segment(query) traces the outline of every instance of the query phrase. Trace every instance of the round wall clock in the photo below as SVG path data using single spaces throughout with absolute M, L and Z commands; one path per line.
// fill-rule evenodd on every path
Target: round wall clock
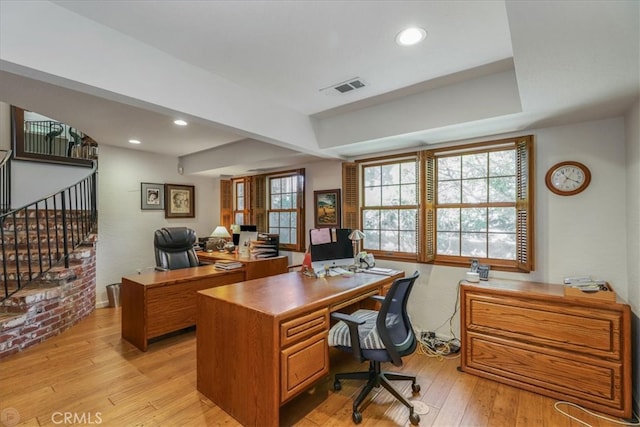
M 589 169 L 584 164 L 574 161 L 565 161 L 556 164 L 547 171 L 545 179 L 546 184 L 549 189 L 556 194 L 564 196 L 574 195 L 579 193 L 586 189 L 590 182 L 591 176 Z

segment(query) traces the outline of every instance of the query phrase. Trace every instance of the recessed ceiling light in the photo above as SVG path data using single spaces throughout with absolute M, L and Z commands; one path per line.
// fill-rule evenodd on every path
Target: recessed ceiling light
M 409 46 L 414 45 L 422 41 L 426 38 L 427 33 L 424 29 L 415 27 L 411 27 L 399 32 L 395 39 L 397 44 L 403 46 Z
M 175 124 L 179 126 L 186 126 L 187 124 L 187 122 L 183 120 L 179 119 L 178 119 L 174 121 L 174 125 Z
M 128 142 L 132 144 L 140 144 L 141 142 L 141 141 L 134 139 L 130 139 Z

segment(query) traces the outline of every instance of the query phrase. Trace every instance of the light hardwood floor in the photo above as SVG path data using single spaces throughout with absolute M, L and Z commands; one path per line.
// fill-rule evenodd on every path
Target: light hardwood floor
M 81 425 L 130 426 L 236 426 L 237 422 L 196 390 L 196 342 L 194 330 L 177 334 L 151 344 L 145 354 L 120 338 L 120 309 L 105 308 L 98 310 L 69 330 L 43 343 L 0 361 L 0 426 L 27 425 L 32 426 Z M 580 425 L 553 410 L 554 400 L 457 371 L 458 360 L 452 359 L 439 361 L 420 354 L 408 357 L 402 371 L 417 373 L 422 390 L 415 398 L 427 404 L 430 409 L 429 413 L 421 416 L 421 426 L 575 426 Z M 332 379 L 328 378 L 284 407 L 281 416 L 284 425 L 311 426 L 351 426 L 351 398 L 358 392 L 361 382 L 345 381 L 340 392 L 332 392 Z M 363 426 L 383 426 L 408 425 L 408 411 L 381 388 L 363 410 Z M 354 370 L 367 367 L 353 362 L 349 356 L 336 352 L 331 352 L 332 372 Z M 615 425 L 572 410 L 574 415 L 594 426 L 606 427 Z M 400 385 L 404 393 L 411 397 L 409 382 Z

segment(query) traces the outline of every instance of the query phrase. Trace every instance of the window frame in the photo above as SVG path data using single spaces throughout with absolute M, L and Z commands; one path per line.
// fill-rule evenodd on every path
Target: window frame
M 343 165 L 343 187 L 348 188 L 355 188 L 356 194 L 346 194 L 344 198 L 351 198 L 357 207 L 357 224 L 350 224 L 353 229 L 363 227 L 364 193 L 364 167 L 378 163 L 399 163 L 413 156 L 417 156 L 418 170 L 417 182 L 418 188 L 418 214 L 417 253 L 390 252 L 370 250 L 376 257 L 384 259 L 464 267 L 468 267 L 472 257 L 448 255 L 440 255 L 436 254 L 437 242 L 437 164 L 437 158 L 447 155 L 490 152 L 512 148 L 516 149 L 516 198 L 515 202 L 516 214 L 516 256 L 514 260 L 491 258 L 478 258 L 480 263 L 490 265 L 492 269 L 507 271 L 529 272 L 534 270 L 534 198 L 533 175 L 535 168 L 533 153 L 533 135 L 449 146 L 409 153 L 357 160 L 353 163 Z M 359 182 L 354 183 L 353 173 L 347 175 L 353 168 L 357 168 Z M 482 203 L 483 206 L 506 204 L 505 203 Z M 513 206 L 514 202 L 507 202 L 508 206 Z
M 231 180 L 232 184 L 233 199 L 232 220 L 232 224 L 245 225 L 250 224 L 249 219 L 251 218 L 250 201 L 250 180 L 246 176 L 241 178 L 234 178 Z M 238 209 L 238 201 L 239 197 L 238 192 L 238 185 L 242 184 L 244 188 L 243 194 L 244 204 L 244 209 Z M 235 221 L 238 214 L 242 215 L 243 222 Z
M 416 254 L 419 250 L 420 232 L 420 166 L 418 156 L 415 154 L 401 156 L 392 158 L 388 157 L 375 159 L 363 163 L 360 168 L 360 190 L 362 194 L 361 202 L 359 208 L 359 219 L 360 229 L 364 231 L 364 212 L 367 210 L 377 210 L 384 211 L 412 209 L 416 209 Z M 373 205 L 365 206 L 365 168 L 372 167 L 382 167 L 386 166 L 406 163 L 415 162 L 416 190 L 416 197 L 415 204 L 407 205 L 400 203 L 396 205 Z M 390 257 L 407 260 L 415 259 L 416 255 L 411 252 L 406 252 L 396 251 L 392 252 L 379 249 L 373 249 L 363 246 L 363 250 L 371 253 L 378 257 Z M 382 227 L 377 229 L 382 232 Z M 381 190 L 384 184 L 380 184 Z M 366 237 L 364 243 L 366 246 Z M 402 186 L 402 183 L 397 184 Z
M 304 214 L 305 198 L 305 168 L 293 170 L 281 171 L 258 175 L 238 177 L 220 181 L 221 194 L 232 193 L 230 197 L 223 198 L 221 204 L 221 218 L 235 220 L 235 214 L 243 211 L 245 224 L 255 224 L 259 232 L 269 233 L 269 214 L 272 210 L 270 206 L 270 179 L 291 176 L 296 178 L 296 208 L 292 210 L 296 212 L 296 236 L 294 244 L 279 244 L 279 249 L 290 251 L 305 252 L 305 218 Z M 244 195 L 245 201 L 244 210 L 237 210 L 236 188 L 235 183 L 244 182 L 245 188 Z M 222 224 L 228 227 L 232 224 Z

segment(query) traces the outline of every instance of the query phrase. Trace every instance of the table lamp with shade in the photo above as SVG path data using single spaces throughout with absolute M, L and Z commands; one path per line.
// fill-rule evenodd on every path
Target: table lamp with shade
M 218 225 L 211 234 L 207 246 L 208 249 L 210 243 L 217 249 L 221 251 L 224 250 L 225 244 L 227 243 L 227 239 L 232 237 L 224 226 Z
M 363 240 L 365 236 L 363 232 L 357 229 L 355 229 L 349 234 L 348 238 L 352 241 L 353 248 L 354 264 L 354 268 L 359 268 L 358 259 L 358 255 L 360 252 L 360 246 L 361 240 Z

